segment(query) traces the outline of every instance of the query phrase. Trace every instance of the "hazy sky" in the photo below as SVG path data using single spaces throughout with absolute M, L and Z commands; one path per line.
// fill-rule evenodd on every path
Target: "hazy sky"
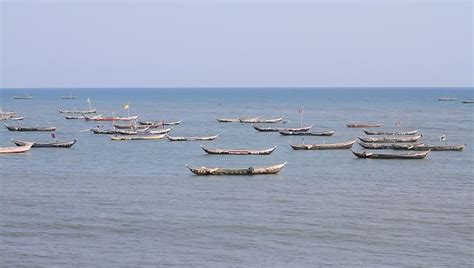
M 460 1 L 397 0 L 275 1 L 266 0 L 244 1 L 231 0 L 215 1 L 186 0 L 170 1 L 55 0 L 0 0 L 1 22 L 0 87 L 137 87 L 222 86 L 399 86 L 473 86 L 473 1 Z

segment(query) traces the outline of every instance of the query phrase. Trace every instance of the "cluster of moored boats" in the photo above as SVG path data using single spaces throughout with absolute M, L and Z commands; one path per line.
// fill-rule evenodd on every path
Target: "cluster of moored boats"
M 329 143 L 288 143 L 293 150 L 338 150 L 345 149 L 350 150 L 358 158 L 383 159 L 423 159 L 432 151 L 463 151 L 465 144 L 441 145 L 432 145 L 420 141 L 424 136 L 417 130 L 403 131 L 398 129 L 389 131 L 377 130 L 383 125 L 379 123 L 352 123 L 345 125 L 349 128 L 361 129 L 365 135 L 354 139 Z M 83 120 L 93 122 L 111 122 L 108 126 L 100 125 L 86 130 L 92 133 L 109 135 L 110 139 L 114 141 L 159 140 L 166 138 L 170 141 L 210 141 L 218 138 L 220 134 L 201 136 L 175 136 L 169 135 L 174 127 L 180 124 L 183 120 L 171 121 L 158 120 L 152 121 L 140 121 L 138 115 L 116 116 L 106 116 L 99 114 L 89 105 L 89 110 L 68 110 L 60 109 L 59 113 L 67 120 Z M 319 136 L 330 137 L 335 134 L 336 130 L 328 130 L 312 131 L 313 125 L 304 125 L 302 120 L 299 126 L 290 127 L 281 115 L 280 117 L 274 118 L 249 117 L 243 118 L 216 118 L 218 123 L 237 123 L 245 125 L 251 125 L 257 132 L 278 133 L 283 136 Z M 235 168 L 207 167 L 193 167 L 186 165 L 192 173 L 199 175 L 253 175 L 278 173 L 286 164 L 285 162 L 280 164 L 263 167 Z M 17 147 L 0 148 L 0 153 L 22 153 L 36 147 L 69 148 L 75 144 L 77 140 L 67 141 L 42 142 L 32 141 L 12 140 Z M 231 149 L 211 148 L 201 145 L 202 150 L 208 154 L 219 155 L 269 155 L 276 150 L 277 146 L 261 150 L 249 149 Z M 9 131 L 45 131 L 54 132 L 57 128 L 53 126 L 23 126 L 19 125 L 4 124 Z M 13 112 L 0 112 L 0 118 L 14 119 L 17 114 Z M 358 139 L 360 146 L 365 150 L 357 152 L 351 149 Z M 380 149 L 393 150 L 389 152 L 384 151 L 380 153 L 372 151 Z

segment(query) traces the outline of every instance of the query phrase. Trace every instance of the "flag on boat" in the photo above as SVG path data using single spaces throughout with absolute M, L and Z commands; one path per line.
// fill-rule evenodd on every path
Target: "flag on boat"
M 401 123 L 402 122 L 398 121 L 396 123 L 396 128 L 400 128 L 401 127 Z
M 303 113 L 303 111 L 304 107 L 302 106 L 299 110 L 298 108 L 298 113 Z
M 122 105 L 122 108 L 126 110 L 129 109 L 129 103 Z
M 90 101 L 91 103 L 90 98 L 87 98 L 86 102 L 90 103 Z
M 447 136 L 445 135 L 443 135 L 439 137 L 441 141 L 447 141 Z

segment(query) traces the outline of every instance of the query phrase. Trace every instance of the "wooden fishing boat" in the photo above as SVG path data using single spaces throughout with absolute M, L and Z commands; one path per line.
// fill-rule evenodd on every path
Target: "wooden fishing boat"
M 259 150 L 236 149 L 225 149 L 209 148 L 205 148 L 205 147 L 201 145 L 201 147 L 206 153 L 211 154 L 232 155 L 268 155 L 272 153 L 277 147 L 277 146 L 274 147 L 269 149 Z
M 201 136 L 189 137 L 173 137 L 166 134 L 167 138 L 171 141 L 207 141 L 216 139 L 219 135 L 219 134 L 212 136 L 207 136 L 199 137 Z
M 26 117 L 20 116 L 21 117 L 16 117 L 13 115 L 0 115 L 0 121 L 8 120 L 17 121 L 23 120 Z
M 98 115 L 100 116 L 84 116 L 87 122 L 88 121 L 132 121 L 137 119 L 138 117 L 138 115 L 134 116 L 120 117 L 122 116 L 104 116 Z
M 148 125 L 143 125 L 137 124 L 139 125 L 133 124 L 122 124 L 114 123 L 113 126 L 118 129 L 145 129 L 154 128 L 158 126 Z
M 12 117 L 8 119 L 14 121 L 19 121 L 24 120 L 25 117 L 23 116 L 19 116 L 21 117 Z
M 393 149 L 395 144 L 389 143 L 371 143 L 359 142 L 359 145 L 364 148 L 367 149 Z M 407 145 L 412 145 L 416 146 L 420 145 L 424 145 L 424 143 L 402 143 L 400 144 Z
M 17 153 L 23 153 L 30 150 L 33 144 L 31 143 L 29 143 L 22 146 L 14 147 L 0 147 L 0 154 Z
M 470 100 L 466 100 L 462 101 L 462 103 L 467 104 L 473 104 L 474 103 L 474 99 L 468 99 Z
M 191 172 L 197 175 L 258 175 L 275 174 L 279 172 L 288 162 L 284 162 L 284 163 L 266 167 L 259 167 L 237 168 L 222 168 L 214 167 L 216 168 L 202 167 L 191 167 L 187 164 L 186 166 Z
M 465 144 L 447 145 L 436 145 L 436 146 L 424 144 L 393 144 L 393 149 L 398 150 L 404 150 L 425 151 L 461 151 L 465 148 Z
M 123 136 L 119 135 L 111 136 L 111 139 L 115 141 L 121 141 L 140 140 L 159 140 L 164 138 L 165 136 L 165 134 L 160 134 L 162 135 L 129 135 Z
M 252 118 L 241 118 L 239 119 L 240 123 L 277 123 L 282 121 L 284 117 L 282 115 L 281 117 L 273 119 L 262 119 L 258 117 Z
M 8 116 L 12 117 L 16 115 L 16 112 L 12 111 L 2 111 L 4 110 L 0 111 L 0 116 Z
M 288 132 L 305 132 L 309 130 L 314 126 L 312 125 L 303 127 L 287 128 L 279 128 L 263 126 L 252 125 L 257 131 L 264 132 L 281 132 L 279 131 Z
M 396 131 L 372 131 L 364 129 L 364 133 L 368 135 L 397 135 L 401 136 L 406 135 L 416 135 L 418 132 L 418 130 L 406 131 L 402 132 Z
M 398 154 L 390 153 L 374 153 L 365 151 L 361 152 L 356 152 L 352 151 L 352 152 L 356 157 L 360 158 L 381 159 L 421 159 L 425 158 L 430 151 L 426 151 L 417 153 L 405 153 L 401 154 L 397 153 Z
M 369 128 L 380 127 L 383 125 L 376 123 L 351 123 L 346 125 L 348 126 L 346 127 L 351 128 Z
M 82 116 L 68 115 L 63 116 L 66 117 L 64 118 L 70 120 L 79 119 L 85 119 L 85 117 L 81 115 Z
M 97 112 L 96 109 L 84 110 L 66 110 L 58 109 L 59 113 L 68 114 L 92 114 Z
M 388 136 L 384 137 L 359 137 L 360 140 L 367 143 L 375 143 L 373 142 L 382 143 L 398 143 L 402 142 L 406 143 L 415 142 L 419 140 L 422 136 L 420 133 L 419 135 L 407 137 Z
M 239 118 L 217 118 L 216 120 L 219 122 L 223 123 L 234 122 L 238 122 L 240 121 Z
M 63 142 L 53 142 L 49 143 L 45 142 L 29 142 L 17 140 L 12 140 L 12 142 L 16 144 L 18 146 L 23 146 L 32 143 L 32 147 L 35 148 L 43 148 L 47 147 L 54 148 L 69 148 L 73 146 L 76 142 L 76 140 Z
M 33 127 L 15 126 L 13 126 L 5 124 L 6 128 L 10 131 L 55 131 L 56 129 L 56 127 L 41 127 L 37 126 Z
M 281 135 L 288 136 L 331 136 L 337 131 L 330 131 L 314 132 L 308 132 L 310 131 L 303 132 L 298 132 L 283 130 L 279 130 L 279 132 Z
M 30 95 L 26 95 L 22 96 L 15 96 L 12 98 L 17 99 L 21 99 L 28 100 L 34 98 Z
M 104 129 L 97 127 L 96 128 L 92 128 L 89 130 L 95 134 L 109 134 L 107 135 L 114 134 L 122 134 L 117 131 L 119 130 L 113 129 Z
M 171 131 L 174 128 L 164 128 L 166 129 L 162 129 L 148 130 L 147 132 L 151 134 L 165 134 Z
M 290 144 L 291 147 L 295 150 L 317 150 L 338 149 L 350 149 L 356 141 L 357 140 L 352 140 L 350 141 L 337 143 L 323 144 Z
M 455 101 L 459 99 L 453 96 L 447 96 L 445 97 L 439 97 L 438 100 L 441 101 Z
M 139 121 L 137 122 L 141 125 L 148 125 L 155 126 L 170 125 L 176 125 L 180 124 L 183 120 L 180 120 L 176 121 Z

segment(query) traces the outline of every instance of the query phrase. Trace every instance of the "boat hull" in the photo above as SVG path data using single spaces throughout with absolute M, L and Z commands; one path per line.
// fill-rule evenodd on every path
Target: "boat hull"
M 359 158 L 372 159 L 395 159 L 406 160 L 423 159 L 426 157 L 429 152 L 429 151 L 422 152 L 418 153 L 395 154 L 391 154 L 387 153 L 386 154 L 378 153 L 373 153 L 364 151 L 362 152 L 356 152 L 352 151 L 352 152 L 355 156 Z
M 351 141 L 338 143 L 326 144 L 290 144 L 291 147 L 295 150 L 320 150 L 341 149 L 350 149 L 356 141 L 357 140 L 353 140 Z
M 191 172 L 197 175 L 205 176 L 214 175 L 229 175 L 233 176 L 246 175 L 264 175 L 275 174 L 281 171 L 281 169 L 285 166 L 287 162 L 284 163 L 267 167 L 259 167 L 253 168 L 255 167 L 243 168 L 232 169 L 226 168 L 214 168 L 202 167 L 194 168 L 187 165 L 186 166 Z

